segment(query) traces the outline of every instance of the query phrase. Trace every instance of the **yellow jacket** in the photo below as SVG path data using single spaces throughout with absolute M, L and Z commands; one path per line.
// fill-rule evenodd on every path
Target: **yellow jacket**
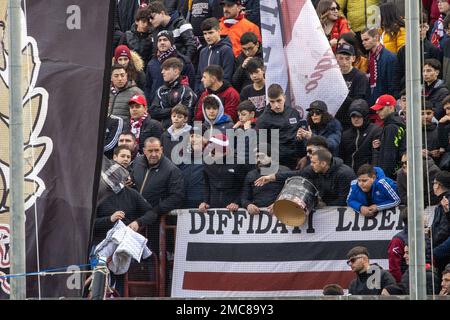
M 401 27 L 400 30 L 396 36 L 396 37 L 392 38 L 389 34 L 382 29 L 381 28 L 379 32 L 381 36 L 381 41 L 385 48 L 389 50 L 396 55 L 399 50 L 399 49 L 405 45 L 406 36 L 406 32 L 405 28 Z
M 369 9 L 372 5 L 379 6 L 379 0 L 335 0 L 341 8 L 343 13 L 346 7 L 347 19 L 351 28 L 355 32 L 359 32 L 363 30 L 366 26 L 366 20 L 365 7 L 368 14 L 367 18 L 367 22 L 369 25 L 374 23 L 374 21 L 379 12 L 373 8 Z

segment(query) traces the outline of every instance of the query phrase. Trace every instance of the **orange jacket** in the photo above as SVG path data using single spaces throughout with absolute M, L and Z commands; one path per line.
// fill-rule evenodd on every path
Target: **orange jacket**
M 228 36 L 230 39 L 232 44 L 234 56 L 237 57 L 241 52 L 241 46 L 240 39 L 243 34 L 247 32 L 252 32 L 256 34 L 260 42 L 262 41 L 261 34 L 259 27 L 245 18 L 243 18 L 233 25 L 229 26 L 225 25 L 224 21 L 225 19 L 223 16 L 220 20 L 220 30 L 222 36 Z

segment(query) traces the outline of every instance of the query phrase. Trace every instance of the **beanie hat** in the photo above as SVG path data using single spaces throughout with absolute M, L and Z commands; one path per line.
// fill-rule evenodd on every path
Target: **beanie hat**
M 161 30 L 157 35 L 156 43 L 157 41 L 158 43 L 159 38 L 162 36 L 166 37 L 170 42 L 172 46 L 174 43 L 174 36 L 172 32 L 168 30 Z
M 120 45 L 115 49 L 114 56 L 115 60 L 118 61 L 119 57 L 124 56 L 128 57 L 128 59 L 131 59 L 131 53 L 129 48 L 125 45 Z

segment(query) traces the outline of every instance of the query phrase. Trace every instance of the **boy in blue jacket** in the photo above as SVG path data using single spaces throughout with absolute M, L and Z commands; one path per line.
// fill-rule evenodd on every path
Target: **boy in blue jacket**
M 357 212 L 364 216 L 370 217 L 375 216 L 377 212 L 395 207 L 400 204 L 400 199 L 395 181 L 385 176 L 385 175 L 382 169 L 378 167 L 374 167 L 368 163 L 360 167 L 357 173 L 358 178 L 352 181 L 350 190 L 347 199 L 347 205 L 354 209 Z

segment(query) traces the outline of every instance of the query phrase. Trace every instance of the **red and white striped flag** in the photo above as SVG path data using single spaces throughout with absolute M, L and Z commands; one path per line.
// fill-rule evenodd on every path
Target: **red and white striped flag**
M 321 100 L 327 104 L 329 112 L 334 115 L 348 95 L 348 89 L 336 61 L 335 56 L 323 31 L 320 21 L 310 0 L 261 0 L 262 39 L 266 65 L 266 77 L 267 87 L 274 83 L 279 83 L 290 96 L 292 105 L 296 107 L 302 115 L 312 101 Z

